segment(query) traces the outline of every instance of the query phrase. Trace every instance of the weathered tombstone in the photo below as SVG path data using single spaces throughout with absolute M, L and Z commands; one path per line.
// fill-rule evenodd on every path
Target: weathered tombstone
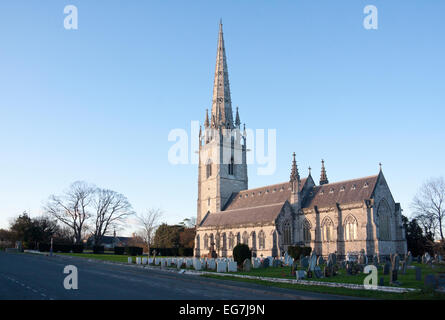
M 259 259 L 258 258 L 254 258 L 253 260 L 252 258 L 252 263 L 253 261 L 252 265 L 254 269 L 256 269 L 260 268 L 261 264 Z
M 416 266 L 415 268 L 416 276 L 416 281 L 422 281 L 422 269 L 420 267 Z
M 131 265 L 132 261 L 132 257 L 128 257 L 128 263 L 130 263 Z
M 228 272 L 237 272 L 237 262 L 231 261 L 228 264 Z
M 137 265 L 141 264 L 141 258 L 140 257 L 136 257 L 136 264 L 139 264 Z
M 324 264 L 324 260 L 322 256 L 319 256 L 317 260 L 317 264 L 318 266 L 322 266 Z
M 252 268 L 252 264 L 250 259 L 245 259 L 243 263 L 243 271 L 248 272 L 250 272 Z
M 268 268 L 269 266 L 269 261 L 271 260 L 267 259 L 264 259 L 261 264 L 261 268 Z
M 323 276 L 320 266 L 316 265 L 318 266 L 315 266 L 314 270 L 314 274 L 316 278 L 322 278 Z
M 399 285 L 398 280 L 398 272 L 399 268 L 400 258 L 398 254 L 394 254 L 393 256 L 392 254 L 392 261 L 390 277 L 390 284 L 394 284 Z
M 306 272 L 303 270 L 297 270 L 296 273 L 296 280 L 301 280 L 305 278 L 306 276 Z
M 425 276 L 424 282 L 425 288 L 430 289 L 436 289 L 438 286 L 437 279 L 434 274 L 429 274 Z
M 282 265 L 282 261 L 278 260 L 279 259 L 274 259 L 273 262 L 272 266 L 275 268 L 283 266 Z
M 309 261 L 309 269 L 310 271 L 314 271 L 316 265 L 317 257 L 315 254 L 316 253 L 313 253 L 310 258 Z
M 219 261 L 218 263 L 217 261 L 217 270 L 215 271 L 220 272 L 227 272 L 227 262 L 223 261 Z
M 194 263 L 193 265 L 194 269 L 198 271 L 202 270 L 202 264 L 201 260 L 197 259 L 195 261 L 194 259 Z
M 358 259 L 358 263 L 362 265 L 366 264 L 365 257 L 365 251 L 366 250 L 362 249 L 359 254 Z
M 272 266 L 273 264 L 273 259 L 274 261 L 273 257 L 270 256 L 266 258 L 269 260 L 269 264 L 267 265 Z
M 214 259 L 209 259 L 207 262 L 207 268 L 211 270 L 215 270 L 216 268 L 216 264 Z
M 153 258 L 149 258 L 148 260 L 148 264 L 150 265 L 154 263 L 154 259 Z
M 302 257 L 300 260 L 301 267 L 304 269 L 307 269 L 309 266 L 309 262 L 307 257 Z
M 410 266 L 412 263 L 413 258 L 411 253 L 412 252 L 408 251 L 405 261 L 407 262 L 407 266 Z
M 148 260 L 147 258 L 142 258 L 142 264 L 145 265 L 147 264 Z

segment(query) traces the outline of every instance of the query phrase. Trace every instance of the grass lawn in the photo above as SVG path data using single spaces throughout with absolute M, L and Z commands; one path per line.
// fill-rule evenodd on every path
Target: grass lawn
M 78 257 L 85 258 L 101 260 L 109 261 L 127 263 L 128 261 L 128 257 L 130 256 L 124 255 L 106 254 L 102 254 L 82 253 L 55 253 L 58 255 L 62 255 Z M 136 257 L 132 257 L 134 262 Z M 147 257 L 146 255 L 144 256 L 138 256 L 141 257 Z
M 237 274 L 256 276 L 278 278 L 295 279 L 295 277 L 291 275 L 291 267 L 270 268 L 270 267 L 266 269 L 253 269 L 249 272 L 238 272 Z M 315 279 L 317 278 L 305 279 L 310 281 L 329 282 L 347 283 L 356 284 L 362 284 L 367 274 L 360 274 L 353 276 L 347 275 L 345 270 L 339 270 L 338 275 L 334 277 Z M 424 281 L 415 281 L 415 269 L 407 269 L 405 276 L 399 272 L 398 279 L 401 285 L 399 287 L 423 289 L 424 285 Z M 422 280 L 428 274 L 435 274 L 440 272 L 445 273 L 445 266 L 436 266 L 432 269 L 431 267 L 413 262 L 413 266 L 419 266 L 422 270 Z M 384 278 L 384 285 L 389 286 L 390 275 L 383 275 L 383 268 L 381 267 L 378 271 L 378 279 L 383 276 Z

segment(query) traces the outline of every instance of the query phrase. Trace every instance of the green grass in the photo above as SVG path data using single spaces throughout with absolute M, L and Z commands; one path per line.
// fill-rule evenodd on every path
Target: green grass
M 128 263 L 128 258 L 129 256 L 124 255 L 106 254 L 102 254 L 82 253 L 55 253 L 58 255 L 62 255 L 78 257 L 85 258 L 101 260 L 108 261 L 117 262 Z M 135 261 L 135 257 L 131 257 L 133 258 L 133 262 Z M 148 256 L 144 256 L 142 257 L 146 257 Z M 141 257 L 143 256 L 138 256 Z
M 271 268 L 270 267 L 266 269 L 253 269 L 249 272 L 238 272 L 237 274 L 265 277 L 277 278 L 295 279 L 295 276 L 291 276 L 291 267 Z M 345 270 L 339 270 L 339 274 L 334 277 L 315 279 L 317 278 L 305 279 L 310 281 L 331 282 L 357 284 L 362 284 L 367 274 L 347 275 Z M 401 283 L 400 287 L 409 288 L 424 289 L 423 281 L 415 281 L 415 269 L 407 269 L 405 276 L 399 272 L 398 277 L 398 281 Z M 440 272 L 445 273 L 445 266 L 436 266 L 432 269 L 431 267 L 421 264 L 413 263 L 414 266 L 419 266 L 422 270 L 422 280 L 428 274 L 435 274 Z M 378 275 L 378 279 L 383 276 L 385 286 L 389 286 L 390 276 L 388 275 L 383 275 L 383 270 L 379 267 Z
M 263 285 L 295 290 L 306 291 L 329 294 L 363 298 L 393 300 L 441 300 L 445 299 L 445 294 L 441 294 L 434 292 L 428 292 L 424 291 L 404 293 L 403 294 L 397 293 L 391 293 L 369 290 L 356 290 L 344 288 L 338 288 L 319 286 L 312 286 L 296 284 L 277 283 L 259 280 L 238 278 L 236 277 L 213 275 L 206 274 L 201 276 L 203 277 L 226 280 L 230 280 L 244 282 L 248 282 Z

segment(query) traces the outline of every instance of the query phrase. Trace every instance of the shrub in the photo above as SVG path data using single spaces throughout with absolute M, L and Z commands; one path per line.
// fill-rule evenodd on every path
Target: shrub
M 104 252 L 104 246 L 93 246 L 93 253 L 96 254 L 103 254 Z
M 288 250 L 287 251 L 290 256 L 295 259 L 299 259 L 301 255 L 305 256 L 309 256 L 311 253 L 312 248 L 310 247 L 292 246 L 288 246 Z
M 114 247 L 114 254 L 119 255 L 123 255 L 125 252 L 125 247 Z
M 143 251 L 143 248 L 139 247 L 126 247 L 125 250 L 125 252 L 127 255 L 134 256 L 142 255 Z
M 235 246 L 233 250 L 233 257 L 235 261 L 236 261 L 238 265 L 242 265 L 245 259 L 251 259 L 252 254 L 250 249 L 249 249 L 248 245 L 239 243 Z
M 38 243 L 38 251 L 43 252 L 49 252 L 50 250 L 50 244 L 48 243 Z

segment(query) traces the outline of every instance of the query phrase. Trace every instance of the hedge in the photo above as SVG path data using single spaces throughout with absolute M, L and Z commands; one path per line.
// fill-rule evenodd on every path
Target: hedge
M 139 247 L 125 247 L 125 252 L 127 255 L 134 256 L 142 255 L 143 253 L 143 248 Z
M 155 248 L 151 247 L 150 250 L 150 255 L 153 255 L 154 250 L 156 250 L 156 255 L 159 256 L 181 256 L 192 257 L 194 254 L 194 249 L 192 248 L 178 247 L 180 248 Z
M 119 255 L 123 255 L 125 252 L 125 247 L 114 247 L 114 254 Z
M 245 259 L 251 259 L 252 255 L 251 251 L 248 246 L 249 245 L 245 244 L 240 243 L 236 245 L 233 250 L 233 257 L 236 262 L 237 262 L 238 266 L 242 265 Z
M 93 253 L 96 254 L 103 254 L 104 252 L 104 246 L 93 246 Z

